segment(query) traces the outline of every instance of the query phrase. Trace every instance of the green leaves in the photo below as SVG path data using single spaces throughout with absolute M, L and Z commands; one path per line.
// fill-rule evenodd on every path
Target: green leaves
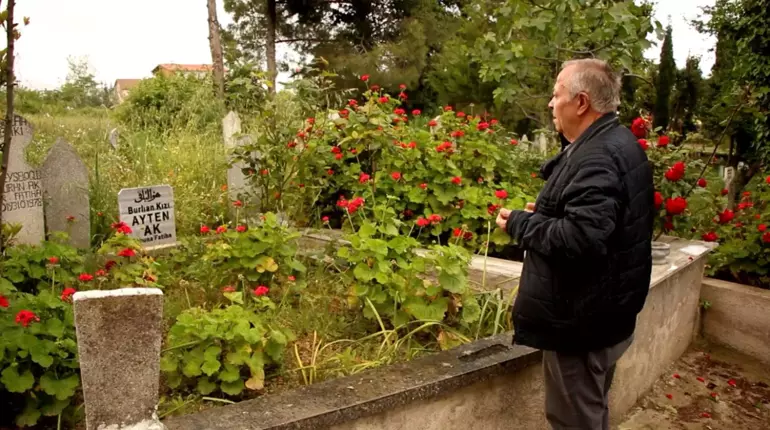
M 53 396 L 58 400 L 62 401 L 74 396 L 76 391 L 80 384 L 80 380 L 77 374 L 72 374 L 66 377 L 61 378 L 57 378 L 55 374 L 51 372 L 46 372 L 40 379 L 40 387 L 48 394 Z
M 18 366 L 10 366 L 4 369 L 0 375 L 0 381 L 10 393 L 23 393 L 32 388 L 35 382 L 34 376 L 29 369 L 19 372 Z

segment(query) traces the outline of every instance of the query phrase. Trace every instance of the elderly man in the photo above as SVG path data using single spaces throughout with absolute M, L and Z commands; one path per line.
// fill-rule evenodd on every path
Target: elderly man
M 652 171 L 645 153 L 629 130 L 621 125 L 615 113 L 619 105 L 620 81 L 605 62 L 591 59 L 566 62 L 557 78 L 549 106 L 563 143 L 562 151 L 542 166 L 541 175 L 547 181 L 536 202 L 523 211 L 501 210 L 496 221 L 526 252 L 519 293 L 513 308 L 514 343 L 543 349 L 547 419 L 553 429 L 609 429 L 608 394 L 617 361 L 631 344 L 637 316 L 645 302 L 651 275 L 651 247 L 654 213 L 654 195 Z

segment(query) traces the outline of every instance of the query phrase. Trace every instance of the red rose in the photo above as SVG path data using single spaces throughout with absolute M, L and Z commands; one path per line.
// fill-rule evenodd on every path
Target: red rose
M 108 273 L 117 263 L 113 260 L 110 260 L 105 263 L 105 269 Z
M 425 227 L 429 225 L 430 223 L 430 221 L 422 217 L 419 217 L 416 221 L 416 225 L 420 227 Z
M 511 145 L 517 145 L 518 143 L 517 139 L 511 139 L 510 142 Z
M 349 114 L 350 113 L 348 109 L 343 109 L 339 111 L 339 113 L 340 117 L 345 118 L 347 118 Z
M 434 127 L 437 126 L 437 122 L 434 120 L 430 120 L 428 124 L 430 127 Z
M 383 103 L 388 103 L 389 99 L 389 97 L 387 96 L 383 96 L 378 99 L 379 102 L 385 104 Z
M 445 112 L 451 111 L 454 109 L 450 106 L 445 106 L 443 109 Z
M 415 149 L 417 145 L 416 142 L 412 141 L 406 146 L 411 149 Z
M 358 104 L 357 100 L 353 99 L 350 99 L 348 102 L 348 106 L 352 107 L 356 107 Z M 347 113 L 347 109 L 345 109 L 346 115 Z
M 288 281 L 292 282 L 296 281 L 296 277 L 294 275 L 290 275 L 287 277 Z
M 640 117 L 634 119 L 632 123 L 631 130 L 634 135 L 638 138 L 642 138 L 646 137 L 647 133 L 647 128 L 644 119 Z
M 724 188 L 721 191 L 721 195 L 724 196 L 728 194 L 729 193 L 728 189 Z
M 460 185 L 462 181 L 462 178 L 458 176 L 456 176 L 451 179 L 451 182 L 456 185 Z
M 89 282 L 93 280 L 93 276 L 87 273 L 81 273 L 79 276 L 79 281 L 84 282 Z
M 670 180 L 670 181 L 674 182 L 678 181 L 684 177 L 686 167 L 684 163 L 678 160 L 665 174 L 666 179 Z
M 269 174 L 269 170 L 267 169 L 262 169 L 260 172 L 260 174 L 264 176 Z
M 292 148 L 296 147 L 296 142 L 292 141 L 290 141 L 287 145 L 288 148 Z
M 706 188 L 707 186 L 707 180 L 706 182 L 705 178 L 699 178 L 698 182 L 697 180 L 697 185 L 702 188 Z
M 136 254 L 134 250 L 130 248 L 126 248 L 122 250 L 117 254 L 117 255 L 121 257 L 125 257 L 129 258 L 135 256 Z
M 446 141 L 441 144 L 437 146 L 435 148 L 437 152 L 443 152 L 451 148 L 453 143 Z
M 210 231 L 209 227 L 204 225 L 200 227 L 200 233 L 202 234 L 206 234 L 210 232 Z
M 728 223 L 734 219 L 734 213 L 733 211 L 729 209 L 725 209 L 724 211 L 718 214 L 719 223 L 724 224 Z
M 366 74 L 365 74 L 360 77 L 360 79 L 365 82 L 366 82 L 370 79 L 370 75 Z
M 711 414 L 708 412 L 702 412 L 701 417 L 706 418 L 711 418 Z
M 718 240 L 718 236 L 715 232 L 711 231 L 713 232 L 709 232 L 702 235 L 702 239 L 705 241 L 710 242 L 714 242 Z
M 8 308 L 9 306 L 9 302 L 7 298 L 1 295 L 0 296 L 0 307 L 3 308 Z
M 451 137 L 456 138 L 462 137 L 465 135 L 464 131 L 460 130 L 457 130 L 450 133 L 450 135 Z
M 441 222 L 442 218 L 440 215 L 436 214 L 433 214 L 429 216 L 428 219 L 432 224 L 436 224 Z
M 24 327 L 28 327 L 30 323 L 34 321 L 39 323 L 40 319 L 34 313 L 28 310 L 22 310 L 17 313 L 15 320 L 16 324 L 20 324 Z
M 307 122 L 312 125 L 315 123 L 315 118 L 311 117 L 309 118 L 307 118 Z
M 499 121 L 495 119 L 493 119 L 490 121 L 490 125 L 492 126 L 497 125 Z
M 458 227 L 453 230 L 453 235 L 454 237 L 458 237 L 462 236 L 463 232 L 463 229 Z
M 456 117 L 461 118 L 467 117 L 466 116 L 466 114 L 464 112 L 460 111 L 456 113 Z
M 770 184 L 770 176 L 767 176 L 765 182 L 768 184 Z
M 663 203 L 663 197 L 661 193 L 656 191 L 654 195 L 654 202 L 656 209 L 660 209 Z
M 397 108 L 395 109 L 394 109 L 393 113 L 400 116 L 405 114 L 405 110 L 401 108 Z
M 227 232 L 227 227 L 223 225 L 217 227 L 216 232 L 217 234 L 221 234 Z
M 477 124 L 477 130 L 481 131 L 485 130 L 489 128 L 489 123 L 485 122 L 481 122 Z
M 505 190 L 498 190 L 495 192 L 495 196 L 499 199 L 504 199 L 508 197 L 508 192 Z
M 421 110 L 417 109 L 415 109 L 412 111 L 412 115 L 417 116 L 421 115 Z
M 95 272 L 95 276 L 100 277 L 105 277 L 107 276 L 107 272 L 103 269 L 100 269 Z
M 62 292 L 61 296 L 61 300 L 66 302 L 70 301 L 71 297 L 77 291 L 73 288 L 65 288 Z
M 407 94 L 404 92 L 400 92 L 398 95 L 399 99 L 406 101 L 408 98 Z
M 242 233 L 246 231 L 246 226 L 242 225 L 238 225 L 236 228 L 236 231 L 240 233 Z
M 375 84 L 376 85 L 371 85 L 370 89 L 372 90 L 370 91 L 375 91 L 375 92 L 380 90 L 380 86 Z
M 657 147 L 666 147 L 669 143 L 670 141 L 668 136 L 664 135 L 662 136 L 660 136 L 658 140 Z
M 649 148 L 648 143 L 646 139 L 638 139 L 638 142 L 642 149 L 646 151 Z
M 348 212 L 351 214 L 355 213 L 365 202 L 364 198 L 358 197 L 348 202 L 347 207 Z
M 473 236 L 473 233 L 471 232 L 466 232 L 463 237 L 464 240 L 472 240 Z
M 538 176 L 538 174 L 534 172 L 533 172 L 530 174 L 531 178 L 537 178 Z
M 770 243 L 770 232 L 764 232 L 762 236 L 762 241 L 765 243 Z
M 400 172 L 393 172 L 391 175 L 392 178 L 397 181 L 401 179 L 402 176 Z
M 265 295 L 269 292 L 269 288 L 265 286 L 261 285 L 260 285 L 253 290 L 253 294 L 259 297 Z
M 369 181 L 371 176 L 365 173 L 361 173 L 359 177 L 359 183 L 363 184 Z
M 757 227 L 758 231 L 761 232 L 765 232 L 767 230 L 767 226 L 764 224 L 759 224 Z
M 418 186 L 423 189 L 427 189 L 428 184 L 426 183 L 422 183 Z
M 667 213 L 671 215 L 678 215 L 684 212 L 687 207 L 687 201 L 682 197 L 677 197 L 673 199 L 667 198 L 665 204 Z
M 340 153 L 336 154 L 335 155 L 335 159 L 337 160 L 341 160 L 343 157 L 344 156 Z

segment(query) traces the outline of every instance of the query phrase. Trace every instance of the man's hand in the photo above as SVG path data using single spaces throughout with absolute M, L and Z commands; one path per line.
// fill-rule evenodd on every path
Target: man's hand
M 503 230 L 506 231 L 506 225 L 509 217 L 511 213 L 511 210 L 505 209 L 504 208 L 499 211 L 496 221 L 497 226 Z
M 529 202 L 526 204 L 525 211 L 528 212 L 532 212 L 532 214 L 535 210 L 535 203 Z

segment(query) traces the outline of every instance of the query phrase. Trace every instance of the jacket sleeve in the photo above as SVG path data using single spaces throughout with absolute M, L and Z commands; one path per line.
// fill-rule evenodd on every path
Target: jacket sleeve
M 553 218 L 536 212 L 512 211 L 506 226 L 508 233 L 524 250 L 531 250 L 547 256 L 572 258 L 590 256 L 606 256 L 608 247 L 608 240 L 615 229 L 619 208 L 619 202 L 622 186 L 614 164 L 608 160 L 595 160 L 584 163 L 578 167 L 578 172 L 563 192 L 563 199 L 565 203 L 563 218 Z

